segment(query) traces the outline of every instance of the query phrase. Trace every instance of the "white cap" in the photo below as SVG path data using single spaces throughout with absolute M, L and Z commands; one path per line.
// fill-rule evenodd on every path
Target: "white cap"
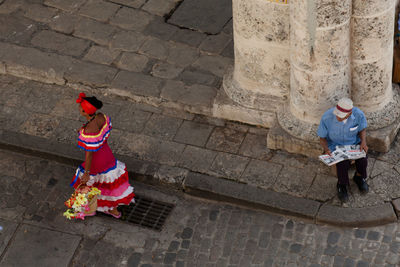
M 334 114 L 340 118 L 343 118 L 347 116 L 352 110 L 353 106 L 353 102 L 351 99 L 347 98 L 343 98 L 339 100 L 333 112 Z

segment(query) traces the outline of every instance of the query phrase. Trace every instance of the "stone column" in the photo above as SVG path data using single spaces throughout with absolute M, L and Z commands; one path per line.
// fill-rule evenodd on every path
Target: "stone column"
M 218 102 L 214 105 L 214 115 L 220 117 L 242 121 L 267 127 L 271 127 L 275 117 L 276 109 L 284 103 L 288 96 L 290 83 L 290 64 L 289 57 L 290 53 L 289 30 L 290 19 L 289 14 L 289 6 L 286 0 L 233 0 L 233 18 L 235 62 L 234 66 L 224 78 L 224 90 L 229 99 L 234 101 L 228 109 L 224 110 L 227 106 Z
M 365 113 L 368 120 L 371 140 L 370 145 L 374 150 L 383 151 L 387 150 L 397 131 L 397 125 L 393 125 L 399 117 L 399 98 L 397 90 L 393 90 L 392 80 L 393 58 L 393 42 L 395 22 L 395 10 L 396 0 L 353 0 L 352 29 L 352 44 L 351 48 L 352 56 L 352 86 L 351 95 L 355 105 L 362 109 Z M 392 129 L 388 131 L 383 130 L 379 131 L 376 130 L 388 127 Z
M 298 0 L 290 2 L 290 13 L 291 21 L 290 25 L 291 55 L 290 96 L 288 105 L 282 111 L 278 112 L 278 122 L 286 134 L 286 138 L 281 137 L 284 132 L 271 132 L 268 138 L 268 147 L 284 149 L 290 152 L 311 155 L 318 154 L 320 150 L 316 133 L 316 129 L 322 114 L 342 97 L 349 95 L 351 82 L 350 71 L 350 40 L 351 0 Z

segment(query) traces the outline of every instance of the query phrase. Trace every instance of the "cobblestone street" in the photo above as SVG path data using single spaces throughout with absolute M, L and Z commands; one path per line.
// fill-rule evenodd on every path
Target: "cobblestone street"
M 63 203 L 72 191 L 68 186 L 74 167 L 33 157 L 1 150 L 0 154 L 1 178 L 0 212 L 1 224 L 1 266 L 178 266 L 306 266 L 398 266 L 400 249 L 400 228 L 397 223 L 379 227 L 359 229 L 336 228 L 328 226 L 316 225 L 310 222 L 220 203 L 189 197 L 177 191 L 153 188 L 139 184 L 135 184 L 137 194 L 176 205 L 161 232 L 151 230 L 104 216 L 89 217 L 84 221 L 69 221 L 61 216 L 64 209 Z M 21 257 L 21 248 L 25 256 Z

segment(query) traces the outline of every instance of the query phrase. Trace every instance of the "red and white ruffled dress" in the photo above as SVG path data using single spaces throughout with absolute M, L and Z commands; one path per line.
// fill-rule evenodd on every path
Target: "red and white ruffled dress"
M 98 198 L 98 203 L 97 211 L 108 211 L 120 205 L 128 205 L 132 202 L 134 202 L 134 188 L 129 184 L 128 173 L 125 164 L 115 159 L 111 150 L 107 142 L 112 126 L 110 118 L 104 115 L 106 120 L 99 133 L 93 134 L 84 133 L 84 129 L 79 130 L 78 147 L 86 151 L 92 151 L 93 153 L 92 162 L 90 170 L 90 179 L 87 183 L 87 185 L 96 187 L 101 190 L 101 194 Z M 79 166 L 73 179 L 71 184 L 75 189 L 80 183 L 80 177 L 84 174 L 85 166 L 85 162 Z

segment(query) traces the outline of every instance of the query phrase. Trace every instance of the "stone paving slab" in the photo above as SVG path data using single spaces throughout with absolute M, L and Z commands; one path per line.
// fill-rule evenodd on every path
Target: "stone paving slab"
M 69 234 L 62 233 L 23 224 L 17 231 L 13 241 L 9 248 L 7 250 L 1 262 L 1 265 L 6 266 L 32 266 L 33 261 L 36 266 L 68 266 L 77 247 L 78 247 L 81 237 Z
M 18 224 L 14 222 L 1 219 L 0 220 L 0 225 L 2 228 L 0 232 L 1 233 L 0 238 L 0 253 L 3 254 L 10 241 L 16 230 L 18 226 Z
M 178 8 L 171 17 L 168 22 L 185 28 L 197 30 L 203 32 L 212 34 L 216 34 L 220 32 L 226 24 L 232 17 L 232 5 L 231 1 L 227 0 L 205 0 L 201 1 L 193 0 L 185 0 Z

